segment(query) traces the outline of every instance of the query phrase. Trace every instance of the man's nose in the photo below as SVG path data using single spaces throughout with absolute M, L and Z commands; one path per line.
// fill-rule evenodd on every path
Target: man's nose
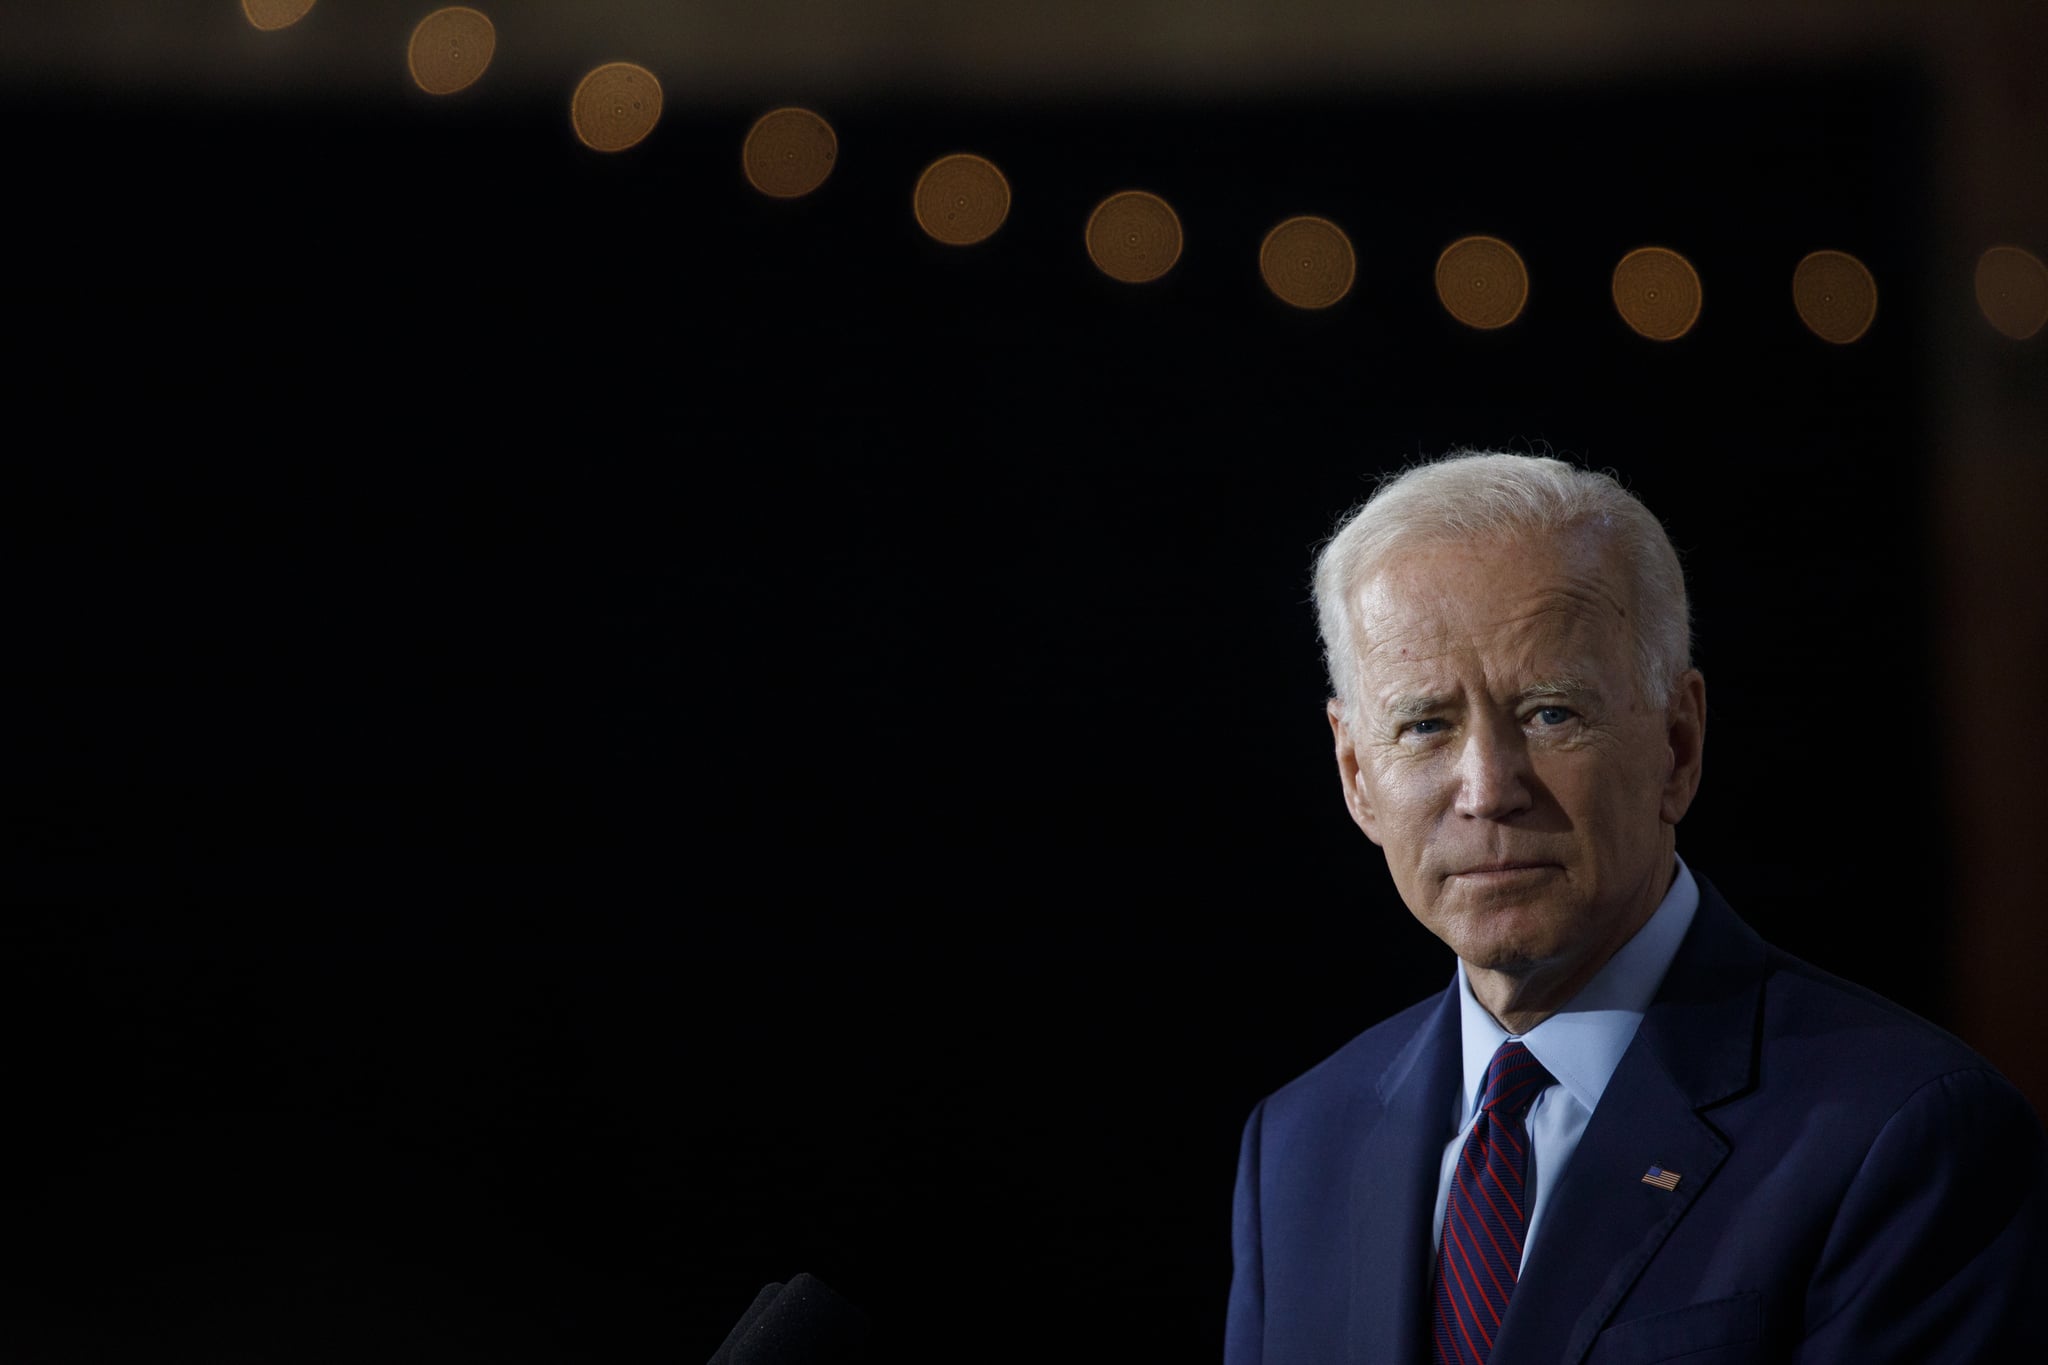
M 1533 802 L 1529 755 L 1525 741 L 1517 727 L 1478 726 L 1468 732 L 1459 757 L 1457 770 L 1458 788 L 1455 809 L 1459 815 L 1477 819 L 1502 819 L 1529 808 Z

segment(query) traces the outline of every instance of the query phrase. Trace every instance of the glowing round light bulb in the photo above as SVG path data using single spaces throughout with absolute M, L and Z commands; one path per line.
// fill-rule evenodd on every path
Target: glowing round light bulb
M 474 9 L 460 6 L 441 9 L 428 15 L 415 28 L 408 47 L 408 67 L 417 86 L 427 94 L 448 95 L 466 88 L 482 76 L 494 55 L 496 34 L 491 19 Z
M 1805 325 L 1820 338 L 1837 345 L 1847 345 L 1860 339 L 1873 323 L 1877 308 L 1877 287 L 1870 271 L 1854 256 L 1836 250 L 1820 250 L 1805 256 L 1795 268 L 1792 285 L 1795 308 Z
M 1503 327 L 1516 320 L 1526 304 L 1529 282 L 1527 269 L 1518 253 L 1507 243 L 1492 236 L 1472 235 L 1454 242 L 1441 253 L 1435 271 L 1436 291 L 1445 309 L 1458 321 L 1476 329 L 1489 330 Z
M 1699 276 L 1689 261 L 1674 251 L 1659 247 L 1642 247 L 1627 253 L 1617 265 L 1612 277 L 1612 298 L 1625 323 L 1645 338 L 1662 341 L 1676 340 L 1689 332 L 1698 320 L 1703 302 Z
M 655 128 L 662 110 L 662 89 L 656 77 L 648 69 L 629 62 L 613 62 L 592 70 L 579 82 L 571 102 L 572 124 L 579 140 L 595 151 L 619 152 L 638 144 Z
M 1002 225 L 1009 211 L 1012 196 L 1007 180 L 997 168 L 985 158 L 965 153 L 946 156 L 931 164 L 921 175 L 913 195 L 913 210 L 920 227 L 935 240 L 951 245 L 972 245 L 984 241 Z
M 2048 266 L 2030 252 L 2016 246 L 1997 245 L 1983 252 L 1975 272 L 1975 291 L 1981 312 L 1995 329 L 2014 340 L 2028 340 L 2048 325 Z
M 298 23 L 313 7 L 315 0 L 242 0 L 242 8 L 249 23 L 259 30 L 270 31 L 282 29 Z
M 1320 217 L 1300 216 L 1285 220 L 1270 231 L 1261 246 L 1259 270 L 1274 295 L 1290 305 L 1307 310 L 1325 309 L 1347 296 L 1356 278 L 1356 256 L 1348 237 L 1334 223 Z
M 1162 277 L 1177 263 L 1183 247 L 1183 230 L 1178 216 L 1164 199 L 1145 191 L 1125 191 L 1106 198 L 1093 210 L 1083 233 L 1090 260 L 1107 276 L 1126 283 L 1146 283 Z

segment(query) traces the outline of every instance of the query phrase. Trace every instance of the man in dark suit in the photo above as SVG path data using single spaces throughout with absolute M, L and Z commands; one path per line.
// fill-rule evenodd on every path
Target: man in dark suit
M 1316 596 L 1334 692 L 1328 711 L 1348 809 L 1385 857 L 1404 902 L 1459 958 L 1452 987 L 1380 1024 L 1259 1104 L 1246 1126 L 1237 1181 L 1226 1365 L 1633 1364 L 1638 1362 L 2048 1362 L 2048 1145 L 2027 1101 L 1963 1044 L 1888 1002 L 1767 946 L 1676 856 L 1675 829 L 1699 786 L 1705 717 L 1704 680 L 1690 666 L 1688 609 L 1680 566 L 1655 516 L 1611 479 L 1552 460 L 1479 453 L 1423 465 L 1387 483 L 1340 528 L 1317 561 Z

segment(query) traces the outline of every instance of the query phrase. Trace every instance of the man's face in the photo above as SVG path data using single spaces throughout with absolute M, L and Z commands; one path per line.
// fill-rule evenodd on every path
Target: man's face
M 1704 701 L 1698 673 L 1687 673 L 1666 707 L 1651 708 L 1639 694 L 1634 673 L 1633 593 L 1626 573 L 1598 538 L 1582 537 L 1437 544 L 1401 551 L 1353 599 L 1360 631 L 1359 718 L 1347 727 L 1331 707 L 1339 761 L 1353 818 L 1385 854 L 1398 890 L 1413 913 L 1470 965 L 1519 977 L 1535 973 L 1583 979 L 1639 928 L 1667 889 L 1673 867 L 1673 829 L 1697 787 Z

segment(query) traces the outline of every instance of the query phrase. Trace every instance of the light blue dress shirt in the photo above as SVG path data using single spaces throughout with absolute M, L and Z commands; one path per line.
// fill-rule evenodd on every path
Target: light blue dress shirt
M 1535 1195 L 1524 1237 L 1524 1267 L 1538 1248 L 1537 1236 L 1549 1194 L 1562 1176 L 1613 1073 L 1632 1040 L 1700 904 L 1698 885 L 1681 858 L 1674 882 L 1648 921 L 1565 1007 L 1519 1038 L 1559 1083 L 1540 1091 L 1526 1117 Z M 1486 1067 L 1500 1044 L 1511 1037 L 1474 997 L 1461 960 L 1456 971 L 1461 1005 L 1463 1080 L 1458 1134 L 1444 1149 L 1433 1222 L 1439 1244 L 1451 1181 L 1459 1155 L 1474 1122 Z

